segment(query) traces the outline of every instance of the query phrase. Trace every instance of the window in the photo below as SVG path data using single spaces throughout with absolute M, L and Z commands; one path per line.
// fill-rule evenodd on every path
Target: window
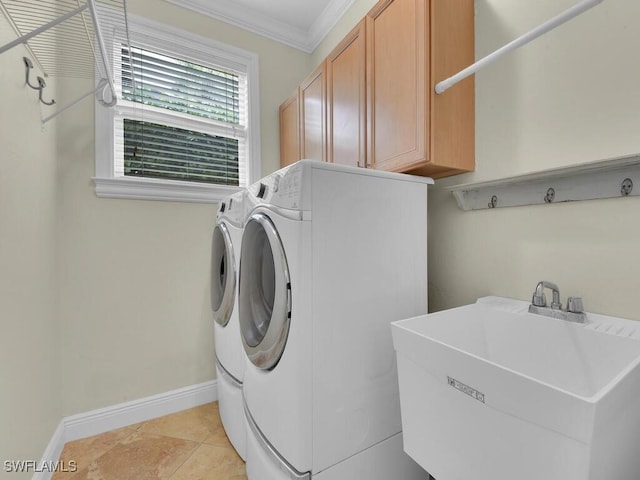
M 260 175 L 257 82 L 257 55 L 129 15 L 129 43 L 123 40 L 127 37 L 118 33 L 109 41 L 118 100 L 114 108 L 96 107 L 96 192 L 98 196 L 128 198 L 214 202 L 257 180 Z

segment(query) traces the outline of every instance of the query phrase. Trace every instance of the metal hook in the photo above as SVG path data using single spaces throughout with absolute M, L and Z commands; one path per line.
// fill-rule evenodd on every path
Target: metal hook
M 545 203 L 551 203 L 554 201 L 555 197 L 555 192 L 554 188 L 548 188 L 548 189 L 544 198 Z
M 46 86 L 46 84 L 43 78 L 39 76 L 38 75 L 37 79 L 39 86 L 39 99 L 44 105 L 48 105 L 49 106 L 55 104 L 55 100 L 53 98 L 50 102 L 46 102 L 42 97 L 43 91 Z
M 40 90 L 40 86 L 35 86 L 30 83 L 30 71 L 33 67 L 33 65 L 31 61 L 28 57 L 23 57 L 23 59 L 25 66 L 25 83 L 31 88 L 35 90 Z
M 30 71 L 33 67 L 32 61 L 27 57 L 22 57 L 25 65 L 25 83 L 31 88 L 39 91 L 39 100 L 44 104 L 49 106 L 55 104 L 55 100 L 53 99 L 49 102 L 45 101 L 42 96 L 43 95 L 43 91 L 46 86 L 45 80 L 39 76 L 37 78 L 38 85 L 36 87 L 30 83 Z

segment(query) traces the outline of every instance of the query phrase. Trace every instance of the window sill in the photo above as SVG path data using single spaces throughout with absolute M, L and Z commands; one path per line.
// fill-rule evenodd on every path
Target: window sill
M 192 182 L 183 182 L 142 178 L 120 177 L 116 178 L 100 177 L 93 177 L 96 195 L 101 198 L 115 198 L 182 202 L 203 203 L 216 203 L 241 189 L 238 187 L 217 186 Z

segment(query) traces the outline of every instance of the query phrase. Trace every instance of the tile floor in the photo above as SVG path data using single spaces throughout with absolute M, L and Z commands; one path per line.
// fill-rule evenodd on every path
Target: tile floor
M 68 465 L 71 460 L 78 466 L 76 472 L 57 472 L 51 480 L 246 480 L 245 465 L 229 442 L 220 421 L 217 401 L 208 404 L 95 436 L 70 442 L 65 445 L 60 460 Z

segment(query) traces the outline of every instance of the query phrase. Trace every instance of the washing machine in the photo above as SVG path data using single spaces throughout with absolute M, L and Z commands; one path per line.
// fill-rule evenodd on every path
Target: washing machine
M 221 420 L 227 436 L 238 453 L 244 460 L 246 456 L 246 431 L 242 395 L 242 386 L 246 359 L 241 340 L 238 317 L 238 272 L 242 234 L 245 217 L 244 202 L 247 192 L 243 189 L 219 203 L 215 225 L 212 236 L 211 263 L 211 305 L 214 321 L 218 402 Z
M 369 480 L 408 479 L 429 479 L 428 475 L 403 452 L 396 361 L 392 343 L 390 322 L 427 313 L 427 188 L 432 179 L 305 160 L 274 173 L 249 187 L 246 201 L 248 214 L 243 232 L 240 264 L 239 319 L 242 343 L 248 359 L 243 386 L 247 434 L 247 473 L 250 480 L 310 479 L 335 480 L 364 477 Z

